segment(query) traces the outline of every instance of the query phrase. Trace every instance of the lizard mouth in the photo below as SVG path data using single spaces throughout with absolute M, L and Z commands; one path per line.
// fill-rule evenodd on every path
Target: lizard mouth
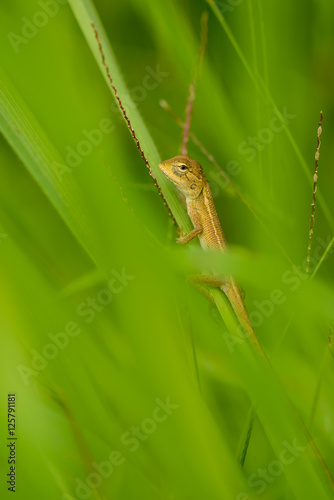
M 159 167 L 160 169 L 168 179 L 172 182 L 177 185 L 181 185 L 181 182 L 177 182 L 175 178 L 170 175 L 163 167 L 163 166 L 162 162 L 160 165 L 159 163 Z

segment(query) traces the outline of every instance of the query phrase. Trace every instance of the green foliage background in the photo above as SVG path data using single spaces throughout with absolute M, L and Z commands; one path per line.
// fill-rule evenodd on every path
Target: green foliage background
M 333 202 L 334 6 L 330 0 L 219 1 L 214 8 L 211 1 L 159 0 L 95 1 L 96 13 L 89 0 L 52 1 L 14 0 L 0 5 L 0 137 L 1 395 L 1 495 L 8 495 L 7 393 L 16 393 L 17 437 L 17 498 L 176 499 L 324 499 L 333 497 L 334 446 L 333 355 L 330 337 L 333 320 Z M 232 250 L 230 257 L 211 256 L 217 269 L 235 274 L 246 290 L 246 302 L 270 366 L 250 348 L 248 341 L 235 340 L 217 316 L 212 316 L 204 299 L 185 283 L 185 275 L 208 263 L 195 244 L 188 248 L 175 248 L 176 231 L 110 92 L 90 22 L 97 24 L 111 74 L 150 164 L 179 224 L 191 228 L 175 190 L 156 171 L 159 161 L 180 153 L 181 131 L 174 119 L 158 104 L 163 98 L 183 120 L 189 84 L 195 73 L 200 36 L 200 16 L 205 8 L 209 13 L 207 52 L 198 85 L 191 130 L 235 183 L 248 206 L 233 191 L 192 141 L 188 153 L 202 163 L 211 183 L 218 212 Z M 305 273 L 317 127 L 320 109 L 324 115 L 311 269 L 320 264 L 312 280 Z M 252 404 L 257 412 L 244 468 L 238 462 L 248 428 Z M 103 478 L 97 475 L 97 464 L 109 461 L 113 450 L 118 450 L 123 461 Z M 165 421 L 151 424 L 160 400 L 176 406 Z M 283 131 L 267 132 L 277 112 L 290 117 Z M 123 441 L 140 425 L 142 433 L 135 450 Z M 291 463 L 278 464 L 287 443 L 299 451 L 288 455 Z M 103 292 L 118 273 L 129 277 L 114 283 L 113 293 Z M 62 347 L 48 347 L 56 339 L 63 339 Z M 255 136 L 257 147 L 245 152 Z M 73 150 L 80 153 L 71 165 Z M 155 70 L 161 77 L 149 77 Z

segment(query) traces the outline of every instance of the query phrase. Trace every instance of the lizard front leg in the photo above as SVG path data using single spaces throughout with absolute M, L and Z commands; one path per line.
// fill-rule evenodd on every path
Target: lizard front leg
M 183 245 L 187 244 L 188 243 L 196 237 L 202 232 L 202 226 L 200 225 L 196 227 L 192 230 L 192 231 L 185 235 L 181 234 L 181 236 L 176 240 L 178 244 Z
M 200 219 L 198 215 L 194 210 L 192 213 L 191 219 L 193 223 L 194 227 L 194 229 L 187 234 L 182 234 L 182 228 L 181 231 L 181 236 L 176 240 L 178 244 L 183 245 L 187 244 L 203 232 L 203 228 Z

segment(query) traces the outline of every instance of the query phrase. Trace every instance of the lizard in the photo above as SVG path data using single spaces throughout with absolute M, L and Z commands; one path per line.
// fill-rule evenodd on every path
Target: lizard
M 185 245 L 198 236 L 202 248 L 206 251 L 211 250 L 226 252 L 228 247 L 227 243 L 214 203 L 210 187 L 202 167 L 198 162 L 187 155 L 182 154 L 160 163 L 159 168 L 168 180 L 169 179 L 185 197 L 186 205 L 188 214 L 195 228 L 187 234 L 183 234 L 177 239 L 177 243 L 181 245 Z M 240 289 L 232 276 L 227 276 L 222 279 L 218 276 L 199 276 L 198 282 L 211 286 L 219 287 L 227 297 L 238 320 L 244 332 L 257 347 L 260 347 L 247 312 L 242 293 Z

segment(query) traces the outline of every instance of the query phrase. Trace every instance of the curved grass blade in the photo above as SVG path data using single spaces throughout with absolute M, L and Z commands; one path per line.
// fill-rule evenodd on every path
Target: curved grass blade
M 106 65 L 109 70 L 114 86 L 121 101 L 127 103 L 126 113 L 130 121 L 132 129 L 134 129 L 141 148 L 144 152 L 148 162 L 164 196 L 179 226 L 185 229 L 190 229 L 190 225 L 187 217 L 179 202 L 178 196 L 158 168 L 161 159 L 153 140 L 126 86 L 108 39 L 94 6 L 89 0 L 70 0 L 69 3 L 97 63 L 105 80 L 113 96 L 119 105 L 113 89 L 110 85 L 110 80 L 106 70 Z M 96 39 L 92 24 L 95 26 L 104 54 L 104 61 L 102 61 L 98 43 Z
M 85 212 L 84 205 L 77 186 L 69 175 L 65 183 L 59 173 L 59 168 L 66 164 L 47 136 L 13 85 L 0 67 L 0 130 L 10 146 L 25 166 L 50 201 L 73 234 L 93 261 L 93 239 Z

